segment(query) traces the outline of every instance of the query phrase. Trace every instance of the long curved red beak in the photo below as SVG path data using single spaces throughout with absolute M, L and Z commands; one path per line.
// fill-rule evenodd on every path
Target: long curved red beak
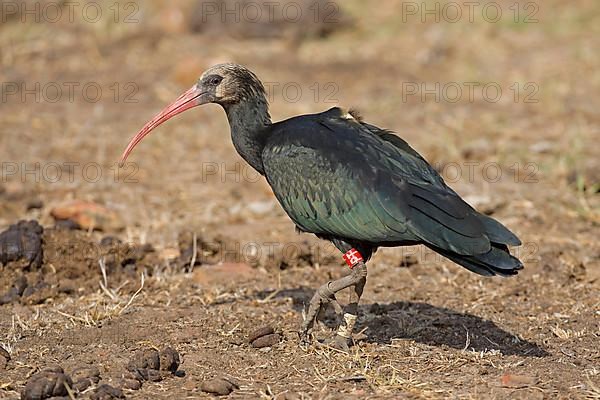
M 198 87 L 195 85 L 185 92 L 173 102 L 166 107 L 153 118 L 132 138 L 124 152 L 119 163 L 119 166 L 123 166 L 127 158 L 137 144 L 154 129 L 164 122 L 181 113 L 191 108 L 201 105 L 205 103 L 200 97 L 203 94 Z

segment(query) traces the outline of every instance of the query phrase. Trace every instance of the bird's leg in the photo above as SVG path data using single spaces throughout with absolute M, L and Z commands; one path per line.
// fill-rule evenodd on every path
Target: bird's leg
M 352 339 L 352 335 L 358 314 L 358 304 L 362 295 L 366 283 L 367 273 L 366 263 L 361 262 L 354 267 L 353 268 L 353 274 L 356 280 L 350 293 L 348 305 L 345 308 L 343 318 L 336 335 L 327 342 L 328 345 L 346 351 L 351 344 Z
M 332 304 L 336 313 L 340 316 L 343 314 L 343 309 L 335 297 L 335 293 L 330 289 L 329 284 L 333 282 L 329 282 L 326 284 L 321 286 L 314 294 L 310 302 L 306 317 L 302 325 L 301 334 L 301 345 L 307 345 L 310 341 L 308 337 L 308 332 L 312 327 L 314 323 L 325 310 L 328 303 Z
M 349 302 L 345 309 L 344 318 L 338 330 L 338 335 L 346 338 L 351 339 L 352 332 L 358 315 L 358 305 L 363 292 L 366 281 L 367 270 L 364 267 L 364 276 L 354 285 L 353 289 L 350 293 Z
M 335 298 L 335 294 L 340 291 L 351 286 L 355 286 L 353 300 L 346 308 L 347 312 L 344 316 L 344 322 L 338 331 L 338 336 L 343 337 L 346 343 L 345 347 L 347 348 L 347 342 L 351 337 L 351 333 L 356 317 L 358 302 L 366 281 L 367 269 L 365 263 L 360 261 L 352 268 L 352 272 L 348 275 L 334 281 L 331 281 L 321 286 L 316 292 L 309 304 L 309 308 L 300 333 L 302 345 L 307 345 L 309 342 L 309 333 L 320 310 L 329 303 L 332 303 L 338 314 L 342 314 L 343 310 Z M 344 332 L 342 326 L 346 328 Z M 342 329 L 342 335 L 339 334 Z M 341 336 L 345 334 L 347 337 Z

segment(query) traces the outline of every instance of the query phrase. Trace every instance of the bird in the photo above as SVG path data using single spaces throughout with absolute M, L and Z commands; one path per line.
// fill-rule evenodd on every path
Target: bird
M 313 341 L 314 322 L 322 318 L 327 307 L 332 306 L 339 321 L 337 331 L 324 343 L 346 351 L 352 344 L 352 334 L 358 315 L 358 307 L 367 279 L 367 262 L 379 247 L 423 245 L 476 274 L 487 276 L 513 276 L 524 267 L 522 262 L 510 253 L 509 246 L 518 246 L 522 243 L 516 235 L 498 221 L 477 211 L 446 184 L 440 174 L 408 143 L 393 132 L 365 122 L 356 111 L 335 106 L 323 112 L 298 116 L 272 123 L 265 89 L 257 75 L 244 66 L 232 63 L 214 65 L 204 72 L 193 86 L 155 116 L 131 139 L 121 158 L 121 166 L 139 142 L 162 123 L 187 110 L 204 104 L 215 103 L 223 108 L 228 119 L 233 146 L 242 158 L 266 179 L 280 205 L 300 232 L 311 233 L 321 239 L 330 241 L 341 253 L 350 270 L 348 274 L 336 280 L 330 280 L 318 288 L 310 301 L 299 331 L 300 345 L 309 346 Z M 336 293 L 350 287 L 350 299 L 344 307 L 337 301 Z

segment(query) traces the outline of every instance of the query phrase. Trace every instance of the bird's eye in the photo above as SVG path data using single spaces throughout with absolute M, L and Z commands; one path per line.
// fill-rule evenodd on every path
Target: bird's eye
M 210 78 L 209 83 L 212 85 L 217 85 L 224 79 L 220 76 L 215 76 Z

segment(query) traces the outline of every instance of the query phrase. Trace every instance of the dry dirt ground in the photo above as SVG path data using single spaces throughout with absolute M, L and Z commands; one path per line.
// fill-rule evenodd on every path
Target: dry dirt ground
M 465 8 L 461 20 L 451 24 L 454 13 L 421 22 L 421 10 L 406 9 L 406 2 L 386 0 L 369 5 L 354 0 L 341 3 L 343 14 L 325 36 L 292 26 L 267 28 L 267 34 L 227 34 L 228 28 L 199 29 L 195 2 L 139 4 L 119 3 L 121 14 L 116 18 L 107 4 L 99 22 L 65 16 L 58 22 L 4 14 L 0 32 L 2 99 L 0 118 L 0 230 L 21 220 L 37 220 L 44 228 L 38 262 L 5 262 L 0 273 L 0 367 L 0 398 L 17 399 L 30 377 L 44 367 L 58 364 L 72 377 L 77 366 L 97 367 L 102 380 L 71 395 L 88 399 L 102 382 L 121 388 L 128 363 L 138 350 L 173 347 L 182 359 L 177 372 L 146 381 L 139 390 L 123 389 L 128 399 L 209 398 L 200 388 L 205 380 L 224 376 L 238 385 L 229 398 L 321 398 L 600 399 L 600 161 L 597 156 L 600 131 L 600 6 L 596 0 L 520 2 L 518 22 L 512 1 L 494 3 L 504 12 L 498 23 L 475 9 L 472 23 Z M 526 266 L 515 279 L 481 278 L 421 248 L 380 250 L 369 264 L 369 278 L 361 306 L 356 341 L 349 354 L 318 346 L 300 349 L 296 335 L 305 305 L 317 286 L 348 271 L 330 245 L 296 233 L 267 186 L 234 152 L 222 110 L 212 105 L 187 113 L 162 127 L 138 147 L 124 171 L 115 165 L 128 140 L 156 111 L 191 85 L 204 68 L 223 60 L 246 64 L 268 83 L 274 120 L 340 105 L 357 107 L 368 122 L 396 131 L 426 157 L 470 203 L 501 221 L 517 233 L 525 245 L 515 250 Z M 52 209 L 72 200 L 90 201 L 107 207 L 115 216 L 97 229 L 78 230 L 51 217 Z M 245 341 L 253 330 L 268 325 L 276 328 L 280 341 L 268 347 L 254 348 Z M 324 323 L 334 327 L 334 315 L 329 313 Z M 135 23 L 122 21 L 132 11 Z

